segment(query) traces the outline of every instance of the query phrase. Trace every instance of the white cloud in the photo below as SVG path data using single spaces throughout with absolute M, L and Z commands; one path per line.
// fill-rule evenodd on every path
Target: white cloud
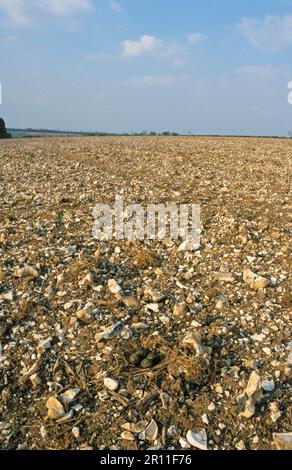
M 188 40 L 190 44 L 197 44 L 197 43 L 205 41 L 207 38 L 208 37 L 204 34 L 200 33 L 192 33 L 188 35 Z
M 16 24 L 26 24 L 30 22 L 30 18 L 27 16 L 26 11 L 25 4 L 23 0 L 0 0 L 0 9 L 4 10 L 10 21 Z
M 173 75 L 159 75 L 155 76 L 147 75 L 149 76 L 127 78 L 129 79 L 126 80 L 126 85 L 135 86 L 157 87 L 168 87 L 175 86 L 177 83 L 177 77 Z
M 241 35 L 247 38 L 251 45 L 261 50 L 276 51 L 288 47 L 292 47 L 292 14 L 281 16 L 268 15 L 261 20 L 250 18 L 242 18 L 240 23 L 237 28 Z
M 58 15 L 62 15 L 73 14 L 80 12 L 90 12 L 93 8 L 92 4 L 90 0 L 42 0 L 41 3 L 50 11 L 54 14 Z
M 19 25 L 23 25 L 31 23 L 34 15 L 42 10 L 44 10 L 54 15 L 73 15 L 77 13 L 91 11 L 93 7 L 91 0 L 0 0 L 0 11 L 4 10 L 9 20 L 13 23 Z
M 109 2 L 109 4 L 112 10 L 115 12 L 119 13 L 123 11 L 123 9 L 119 2 L 113 0 Z
M 169 43 L 162 40 L 153 36 L 147 35 L 142 35 L 138 41 L 125 40 L 122 44 L 123 50 L 123 55 L 127 57 L 133 57 L 141 55 L 146 53 L 150 53 L 157 57 L 166 58 L 171 56 L 175 54 L 180 51 L 179 46 L 175 43 Z
M 235 72 L 237 76 L 249 78 L 248 77 L 263 79 L 275 78 L 280 77 L 285 77 L 290 72 L 290 68 L 287 66 L 276 66 L 268 64 L 269 65 L 247 65 L 236 68 Z
M 184 59 L 176 58 L 173 63 L 174 66 L 177 67 L 183 67 L 187 65 L 187 61 Z
M 152 52 L 156 50 L 161 49 L 163 45 L 163 41 L 152 36 L 144 35 L 140 37 L 139 41 L 126 40 L 122 43 L 123 47 L 123 54 L 128 57 L 138 56 L 146 52 Z

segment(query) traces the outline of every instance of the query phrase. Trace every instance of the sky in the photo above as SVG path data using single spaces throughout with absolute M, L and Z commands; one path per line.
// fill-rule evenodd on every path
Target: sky
M 200 134 L 285 135 L 292 129 L 292 105 L 288 103 L 288 82 L 292 86 L 292 0 L 115 0 L 0 0 L 0 82 L 2 86 L 2 102 L 0 112 L 9 127 L 25 127 L 112 132 L 157 131 L 172 131 Z

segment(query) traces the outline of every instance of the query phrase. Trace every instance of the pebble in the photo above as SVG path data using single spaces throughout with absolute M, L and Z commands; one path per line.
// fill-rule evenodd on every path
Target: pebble
M 40 429 L 40 433 L 42 438 L 45 439 L 47 436 L 47 431 L 45 427 L 45 426 L 42 425 Z
M 115 294 L 119 294 L 121 291 L 122 290 L 118 283 L 113 279 L 110 279 L 108 282 L 108 287 L 111 293 L 117 295 Z
M 199 355 L 201 355 L 205 354 L 206 350 L 205 346 L 202 343 L 202 338 L 200 334 L 195 332 L 196 333 L 191 333 L 184 337 L 182 343 L 182 345 L 190 347 Z
M 195 243 L 192 238 L 188 238 L 179 246 L 178 251 L 178 252 L 183 251 L 196 251 L 200 250 L 200 245 L 199 243 Z
M 63 404 L 66 405 L 70 403 L 76 399 L 80 392 L 80 389 L 78 388 L 73 388 L 63 393 L 60 397 Z
M 39 273 L 37 269 L 33 267 L 29 266 L 24 266 L 26 267 L 17 270 L 15 274 L 16 277 L 23 278 L 25 277 L 36 278 L 39 276 Z
M 257 372 L 253 371 L 250 376 L 249 379 L 245 392 L 246 393 L 248 397 L 252 397 L 254 395 L 258 392 L 259 392 L 262 386 L 262 383 L 261 378 Z
M 272 393 L 275 389 L 275 382 L 273 380 L 263 379 L 262 382 L 262 389 L 266 392 Z
M 43 352 L 47 350 L 51 349 L 52 345 L 52 338 L 50 338 L 40 341 L 39 345 L 38 346 L 38 350 L 39 352 Z
M 36 373 L 32 375 L 31 374 L 30 379 L 31 381 L 33 386 L 36 388 L 38 386 L 42 383 L 41 379 L 37 373 Z
M 284 451 L 292 450 L 292 432 L 287 432 L 289 433 L 274 433 L 273 437 L 274 439 L 274 443 L 277 449 L 280 450 L 286 450 Z
M 48 407 L 48 417 L 54 420 L 60 419 L 61 418 L 65 415 L 65 411 L 63 406 L 61 402 L 57 399 L 55 397 L 51 397 L 47 400 L 46 405 L 47 409 Z
M 141 307 L 141 303 L 140 302 L 136 297 L 132 296 L 121 296 L 121 299 L 120 299 L 125 306 L 132 310 L 137 310 Z
M 75 426 L 75 427 L 72 428 L 72 433 L 76 439 L 79 439 L 80 437 L 80 428 Z
M 105 377 L 107 378 L 104 378 L 104 384 L 107 389 L 111 391 L 115 391 L 117 390 L 119 386 L 119 382 L 116 380 L 109 377 Z
M 72 409 L 70 410 L 68 411 L 70 412 L 68 412 L 63 416 L 59 419 L 57 421 L 58 424 L 63 424 L 71 420 L 73 416 L 74 413 Z
M 81 283 L 80 281 L 81 286 L 90 286 L 94 285 L 95 281 L 94 275 L 92 273 L 88 273 L 82 280 Z
M 135 437 L 134 436 L 131 432 L 127 431 L 123 431 L 121 434 L 121 439 L 128 441 L 133 442 L 135 441 Z
M 222 272 L 219 272 L 215 273 L 215 275 L 216 279 L 220 282 L 227 283 L 233 283 L 235 282 L 235 278 L 233 274 L 232 273 Z
M 77 311 L 76 316 L 80 321 L 88 325 L 92 323 L 94 320 L 94 318 L 92 314 L 89 310 L 84 310 L 86 309 Z
M 4 300 L 13 301 L 14 296 L 13 295 L 13 291 L 12 290 L 5 293 L 2 294 L 2 297 Z
M 271 402 L 273 403 L 270 403 L 269 407 L 271 411 L 271 418 L 274 423 L 276 423 L 281 416 L 282 414 L 279 409 L 278 404 L 275 402 Z
M 147 421 L 139 421 L 141 422 L 133 423 L 124 423 L 121 427 L 125 430 L 135 434 L 140 434 L 138 433 L 144 432 L 147 426 Z
M 150 303 L 152 304 L 147 304 L 146 307 L 147 309 L 153 311 L 151 312 L 158 313 L 159 311 L 159 304 L 157 303 Z
M 262 396 L 262 381 L 260 375 L 254 370 L 250 375 L 249 380 L 244 393 L 237 397 L 237 401 L 242 411 L 239 416 L 246 417 L 244 418 L 250 419 L 254 415 L 255 411 L 255 405 L 261 400 Z
M 175 306 L 173 311 L 173 315 L 177 317 L 183 316 L 185 314 L 189 311 L 189 308 L 187 304 L 186 303 L 182 303 L 180 304 Z
M 270 356 L 268 355 L 271 355 L 271 349 L 267 347 L 265 347 L 264 349 L 263 347 L 263 351 L 266 355 Z
M 99 342 L 102 340 L 106 340 L 111 339 L 120 334 L 123 328 L 123 326 L 121 322 L 119 322 L 115 324 L 108 327 L 104 327 L 103 331 L 95 335 L 95 339 L 98 343 Z
M 246 450 L 246 446 L 244 442 L 244 440 L 243 442 L 242 440 L 238 442 L 235 446 L 237 450 L 242 451 Z
M 145 296 L 149 296 L 154 303 L 158 303 L 162 302 L 165 298 L 165 295 L 157 291 L 150 288 L 146 288 L 148 289 L 145 289 L 144 294 Z
M 270 281 L 267 279 L 254 273 L 249 269 L 243 271 L 243 281 L 247 284 L 248 284 L 251 289 L 256 290 L 257 290 L 268 287 L 270 285 Z

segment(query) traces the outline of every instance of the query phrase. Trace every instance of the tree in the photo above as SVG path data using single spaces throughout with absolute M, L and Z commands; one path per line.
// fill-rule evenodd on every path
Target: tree
M 7 132 L 7 131 L 4 119 L 0 118 L 0 139 L 4 139 L 11 138 L 11 134 Z

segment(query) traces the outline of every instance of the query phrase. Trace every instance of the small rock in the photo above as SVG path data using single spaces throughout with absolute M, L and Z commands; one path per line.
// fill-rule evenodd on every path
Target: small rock
M 257 361 L 255 360 L 247 360 L 244 362 L 244 366 L 248 369 L 257 369 L 258 365 Z
M 275 382 L 273 380 L 263 379 L 262 382 L 262 389 L 266 392 L 272 393 L 275 389 Z
M 147 303 L 146 308 L 149 310 L 153 311 L 155 313 L 159 313 L 159 304 L 157 303 L 150 303 L 152 304 L 148 304 Z
M 213 402 L 211 402 L 208 407 L 208 410 L 211 412 L 215 410 L 216 408 Z
M 267 279 L 261 276 L 259 276 L 254 273 L 249 269 L 243 271 L 243 281 L 247 284 L 248 284 L 251 289 L 255 290 L 259 290 L 259 289 L 268 287 L 270 285 L 270 281 Z
M 141 306 L 140 302 L 136 297 L 132 296 L 121 296 L 120 300 L 125 306 L 132 310 L 138 310 Z
M 271 411 L 271 418 L 274 423 L 276 423 L 281 416 L 281 413 L 278 407 L 278 404 L 274 402 L 270 403 L 269 407 Z
M 132 329 L 137 331 L 142 330 L 144 330 L 148 328 L 148 325 L 146 323 L 140 322 L 136 322 L 138 323 L 132 323 L 131 327 Z
M 141 421 L 137 423 L 124 423 L 121 427 L 125 430 L 135 434 L 140 434 L 138 433 L 144 432 L 147 426 L 147 422 L 145 421 Z
M 40 341 L 39 345 L 38 346 L 38 350 L 39 352 L 43 352 L 47 350 L 51 349 L 52 345 L 52 338 L 50 338 Z
M 111 391 L 116 391 L 118 389 L 119 385 L 118 381 L 109 377 L 105 377 L 107 378 L 104 378 L 104 384 L 107 389 Z
M 244 441 L 242 441 L 242 440 L 238 442 L 235 446 L 237 450 L 242 451 L 246 450 L 246 447 Z
M 207 415 L 205 414 L 203 414 L 201 418 L 203 423 L 207 425 L 209 425 L 209 421 Z
M 255 406 L 252 400 L 248 399 L 245 404 L 245 408 L 243 412 L 239 414 L 241 415 L 239 416 L 245 417 L 243 418 L 249 419 L 254 415 L 255 411 Z
M 253 371 L 250 376 L 245 392 L 249 398 L 253 396 L 258 392 L 261 390 L 262 384 L 261 377 L 254 371 Z
M 126 441 L 134 442 L 135 441 L 135 437 L 134 436 L 131 432 L 127 431 L 123 431 L 121 434 L 121 438 Z
M 263 351 L 268 357 L 271 353 L 271 349 L 267 347 L 265 347 L 264 349 L 263 347 Z
M 229 192 L 229 191 L 228 187 L 224 186 L 225 187 L 220 188 L 220 193 L 224 194 L 228 194 Z
M 195 242 L 192 237 L 189 237 L 179 246 L 178 251 L 196 251 L 200 250 L 200 244 Z
M 40 433 L 42 438 L 45 439 L 47 436 L 47 431 L 45 427 L 45 426 L 42 425 L 40 429 Z
M 206 353 L 207 352 L 207 348 L 202 344 L 202 339 L 200 334 L 198 333 L 190 333 L 183 339 L 182 344 L 184 346 L 190 347 L 194 350 L 195 350 L 198 355 L 202 355 Z
M 13 301 L 14 296 L 13 295 L 13 291 L 12 290 L 5 293 L 2 294 L 2 297 L 4 300 Z
M 110 326 L 111 327 L 104 327 L 103 331 L 95 335 L 95 339 L 98 343 L 99 342 L 102 340 L 106 340 L 111 339 L 117 336 L 122 332 L 123 328 L 123 326 L 121 322 L 119 322 L 115 324 Z
M 182 303 L 180 304 L 175 306 L 173 312 L 174 316 L 180 317 L 189 312 L 189 308 L 187 304 L 186 303 Z
M 95 281 L 94 275 L 92 273 L 88 273 L 82 280 L 80 283 L 82 286 L 90 286 L 94 285 Z
M 60 398 L 63 404 L 66 405 L 70 403 L 76 399 L 80 392 L 80 389 L 78 388 L 73 388 L 63 393 Z
M 17 270 L 15 274 L 16 277 L 22 278 L 26 277 L 33 278 L 37 278 L 39 275 L 39 273 L 37 269 L 28 265 L 23 268 Z
M 77 251 L 77 245 L 71 245 L 73 246 L 69 246 L 67 250 L 66 256 L 69 257 L 71 257 L 75 255 Z
M 244 417 L 248 419 L 254 415 L 255 411 L 255 405 L 261 400 L 262 396 L 262 382 L 261 378 L 257 372 L 253 371 L 250 376 L 247 386 L 244 393 L 236 398 L 242 412 L 238 415 Z
M 216 272 L 215 275 L 216 279 L 220 282 L 225 283 L 233 283 L 235 282 L 235 278 L 233 274 L 228 272 Z
M 76 316 L 80 321 L 88 325 L 92 323 L 94 320 L 92 313 L 88 310 L 86 309 L 81 310 L 77 311 Z
M 46 404 L 47 409 L 48 407 L 48 417 L 52 419 L 56 420 L 63 417 L 65 415 L 65 411 L 63 406 L 61 402 L 54 397 L 50 397 L 47 401 Z
M 274 436 L 274 443 L 276 446 L 278 450 L 283 450 L 287 451 L 288 450 L 292 450 L 292 432 L 288 432 L 290 433 L 274 433 L 273 438 Z
M 111 293 L 115 294 L 119 294 L 121 291 L 122 290 L 118 283 L 113 279 L 110 279 L 108 282 L 108 287 Z
M 32 375 L 31 374 L 30 379 L 32 383 L 35 388 L 42 383 L 42 382 L 38 374 L 36 373 Z
M 72 433 L 76 439 L 79 439 L 80 437 L 80 430 L 79 428 L 75 426 L 75 427 L 72 428 Z
M 73 416 L 74 413 L 72 409 L 70 411 L 66 413 L 63 417 L 57 420 L 58 425 L 59 424 L 63 424 L 71 420 Z
M 146 288 L 148 289 L 145 289 L 144 294 L 146 297 L 150 297 L 151 299 L 154 303 L 158 303 L 162 302 L 165 298 L 165 295 L 157 291 L 150 288 Z

